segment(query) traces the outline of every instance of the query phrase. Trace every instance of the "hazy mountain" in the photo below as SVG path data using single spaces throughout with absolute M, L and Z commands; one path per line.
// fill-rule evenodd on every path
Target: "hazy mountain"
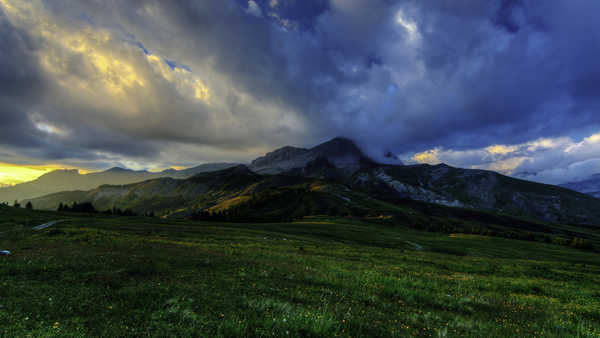
M 238 166 L 219 171 L 198 174 L 187 179 L 160 178 L 132 184 L 119 186 L 111 185 L 104 185 L 89 191 L 79 191 L 61 192 L 30 200 L 36 209 L 55 209 L 59 203 L 92 202 L 97 209 L 102 210 L 110 209 L 115 206 L 124 209 L 130 209 L 140 213 L 152 211 L 162 215 L 188 215 L 192 212 L 215 207 L 222 203 L 231 206 L 237 203 L 229 200 L 246 201 L 245 196 L 251 196 L 271 188 L 297 184 L 311 180 L 303 177 L 263 175 L 256 174 L 243 165 Z
M 160 172 L 154 173 L 146 171 L 135 171 L 127 169 L 115 167 L 102 172 L 86 174 L 80 174 L 78 170 L 73 169 L 61 170 L 56 170 L 43 175 L 36 179 L 36 180 L 12 186 L 0 188 L 0 202 L 6 201 L 10 202 L 17 200 L 29 199 L 63 191 L 78 190 L 89 190 L 104 184 L 120 185 L 134 183 L 162 177 L 187 178 L 199 173 L 223 169 L 237 165 L 230 163 L 212 163 L 210 164 L 205 164 L 192 168 L 181 170 L 175 170 L 171 169 Z
M 581 181 L 571 182 L 566 183 L 559 185 L 562 187 L 573 190 L 593 196 L 600 199 L 600 174 L 595 174 L 586 179 Z
M 290 212 L 298 196 L 313 201 L 315 212 L 323 209 L 342 210 L 359 210 L 363 213 L 373 213 L 373 205 L 388 203 L 395 205 L 407 199 L 447 206 L 498 212 L 545 221 L 584 224 L 600 224 L 600 200 L 577 192 L 559 187 L 520 180 L 489 171 L 454 168 L 443 164 L 434 166 L 424 164 L 408 166 L 378 164 L 365 157 L 352 141 L 345 139 L 335 139 L 310 149 L 285 147 L 253 161 L 251 167 L 238 166 L 221 171 L 202 173 L 185 180 L 163 178 L 122 186 L 106 185 L 90 191 L 78 191 L 55 194 L 32 200 L 36 208 L 54 209 L 60 202 L 68 203 L 90 201 L 99 209 L 108 209 L 114 206 L 139 212 L 153 211 L 162 215 L 179 216 L 206 209 L 224 209 L 234 206 L 253 204 L 252 210 L 269 209 Z M 277 171 L 281 174 L 259 174 L 254 171 L 273 172 Z M 262 196 L 267 193 L 279 197 L 272 199 Z M 315 201 L 313 192 L 319 192 L 320 197 Z

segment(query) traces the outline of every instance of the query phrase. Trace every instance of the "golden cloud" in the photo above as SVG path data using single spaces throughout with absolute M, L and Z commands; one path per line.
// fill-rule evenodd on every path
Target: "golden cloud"
M 509 153 L 511 153 L 519 149 L 518 148 L 517 146 L 496 145 L 493 145 L 486 148 L 485 148 L 490 154 L 494 154 L 505 155 Z
M 146 56 L 148 62 L 156 73 L 163 77 L 164 79 L 173 84 L 181 95 L 191 97 L 209 104 L 211 104 L 212 93 L 202 80 L 201 80 L 191 72 L 183 68 L 179 67 L 172 68 L 165 63 L 162 58 L 154 54 L 151 54 Z
M 76 91 L 73 96 L 85 96 L 95 98 L 87 101 L 103 106 L 114 103 L 111 109 L 129 112 L 136 111 L 138 105 L 135 101 L 136 97 L 157 97 L 152 91 L 158 87 L 147 85 L 158 78 L 152 76 L 153 71 L 157 73 L 170 84 L 176 87 L 178 92 L 183 96 L 209 103 L 212 96 L 210 89 L 198 76 L 181 68 L 171 69 L 159 55 L 148 55 L 146 58 L 151 67 L 142 62 L 144 55 L 141 50 L 121 37 L 117 32 L 106 29 L 77 24 L 72 22 L 66 23 L 53 17 L 51 13 L 43 9 L 43 5 L 38 1 L 27 2 L 23 1 L 0 0 L 0 5 L 8 15 L 13 24 L 25 29 L 31 34 L 44 40 L 43 48 L 39 53 L 40 64 L 58 83 L 70 93 Z M 72 68 L 74 64 L 79 66 L 83 65 L 83 73 L 74 72 Z M 128 94 L 143 94 L 138 96 Z
M 413 160 L 419 163 L 434 164 L 438 164 L 441 162 L 438 157 L 439 149 L 435 148 L 435 149 L 428 150 L 420 153 L 418 153 L 413 156 Z

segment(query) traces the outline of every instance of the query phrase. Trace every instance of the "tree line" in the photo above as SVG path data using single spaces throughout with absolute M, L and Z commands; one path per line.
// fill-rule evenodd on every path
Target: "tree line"
M 31 210 L 33 209 L 33 205 L 31 201 L 28 201 L 25 206 L 25 208 Z M 17 208 L 21 208 L 21 203 L 18 202 L 18 200 L 15 200 L 13 204 L 13 207 Z M 6 202 L 5 202 L 1 204 L 8 206 L 8 203 Z
M 97 210 L 91 202 L 83 202 L 79 203 L 74 201 L 71 205 L 65 204 L 61 202 L 56 210 L 59 212 L 63 212 L 86 213 L 94 213 L 110 215 L 125 216 L 138 216 L 140 215 L 130 209 L 126 209 L 124 210 L 113 206 L 113 208 L 102 211 Z M 154 217 L 154 212 L 144 213 L 144 216 Z

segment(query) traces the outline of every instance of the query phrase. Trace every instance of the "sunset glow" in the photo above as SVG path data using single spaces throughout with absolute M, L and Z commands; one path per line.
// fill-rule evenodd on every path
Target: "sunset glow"
M 46 173 L 59 169 L 66 169 L 58 165 L 21 165 L 5 163 L 0 163 L 0 184 L 5 185 L 12 185 L 34 180 Z M 80 169 L 79 172 L 83 174 L 90 172 L 86 170 Z

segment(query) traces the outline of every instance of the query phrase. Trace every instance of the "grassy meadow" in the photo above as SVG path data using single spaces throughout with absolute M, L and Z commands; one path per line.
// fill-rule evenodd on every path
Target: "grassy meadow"
M 94 336 L 269 337 L 591 337 L 600 337 L 600 254 L 552 244 L 474 235 L 432 233 L 403 227 L 365 223 L 351 219 L 309 218 L 291 223 L 245 224 L 162 220 L 158 218 L 63 214 L 6 208 L 0 209 L 0 250 L 11 250 L 12 256 L 0 256 L 0 337 L 41 336 L 84 337 Z M 34 231 L 29 228 L 47 221 L 66 220 L 46 230 Z

